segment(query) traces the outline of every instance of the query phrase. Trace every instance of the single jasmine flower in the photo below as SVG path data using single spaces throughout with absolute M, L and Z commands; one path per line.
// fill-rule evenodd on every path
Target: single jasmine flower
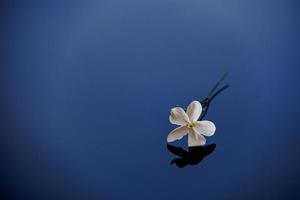
M 211 136 L 216 132 L 216 128 L 213 122 L 204 120 L 205 121 L 197 121 L 201 115 L 202 109 L 201 103 L 198 101 L 194 101 L 189 104 L 186 113 L 183 108 L 179 107 L 172 108 L 170 114 L 169 119 L 171 123 L 180 126 L 168 134 L 167 138 L 167 142 L 171 142 L 182 139 L 186 135 L 188 134 L 188 146 L 200 146 L 205 145 L 206 141 L 205 136 Z

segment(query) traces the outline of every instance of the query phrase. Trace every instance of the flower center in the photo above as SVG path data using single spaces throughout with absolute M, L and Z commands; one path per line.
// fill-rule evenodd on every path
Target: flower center
M 193 128 L 194 124 L 193 126 L 193 123 L 188 123 L 187 126 L 189 129 Z

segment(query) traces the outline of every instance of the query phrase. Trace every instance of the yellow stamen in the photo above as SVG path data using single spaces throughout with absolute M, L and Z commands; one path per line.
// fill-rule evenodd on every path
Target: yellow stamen
M 190 123 L 186 125 L 188 126 L 187 127 L 190 129 L 194 126 L 192 125 L 194 124 Z

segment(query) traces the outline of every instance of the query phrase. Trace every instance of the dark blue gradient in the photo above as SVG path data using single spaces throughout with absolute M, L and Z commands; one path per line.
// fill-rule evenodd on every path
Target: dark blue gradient
M 189 0 L 139 0 L 29 1 L 1 1 L 0 18 L 0 95 L 0 146 L 0 184 L 1 200 L 42 200 L 72 199 L 76 200 L 103 199 L 138 199 L 217 199 L 273 199 L 300 200 L 300 78 L 300 3 L 295 0 Z M 207 138 L 207 144 L 215 144 L 213 151 L 200 157 L 201 161 L 198 165 L 188 165 L 181 169 L 170 163 L 176 156 L 167 150 L 166 136 L 175 127 L 168 122 L 169 109 L 178 104 L 185 107 L 193 100 L 202 100 L 225 71 L 231 72 L 226 82 L 231 85 L 213 100 L 205 118 L 216 123 L 217 129 L 215 136 Z M 187 138 L 170 145 L 187 148 Z

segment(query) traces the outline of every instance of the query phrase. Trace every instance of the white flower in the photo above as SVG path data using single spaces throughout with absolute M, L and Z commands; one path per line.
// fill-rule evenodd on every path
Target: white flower
M 188 146 L 198 146 L 205 145 L 206 141 L 205 136 L 212 136 L 215 132 L 216 128 L 213 122 L 204 120 L 205 121 L 197 121 L 200 116 L 202 111 L 202 107 L 199 101 L 194 101 L 189 104 L 186 113 L 183 108 L 179 107 L 172 108 L 169 118 L 170 122 L 173 124 L 179 125 L 179 127 L 170 132 L 167 138 L 167 142 L 171 142 L 182 139 L 186 135 L 188 134 Z

